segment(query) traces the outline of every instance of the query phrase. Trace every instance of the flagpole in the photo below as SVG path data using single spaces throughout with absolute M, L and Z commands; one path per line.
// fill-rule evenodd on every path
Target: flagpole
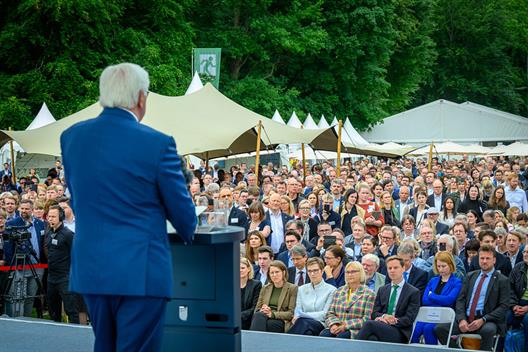
M 341 153 L 341 149 L 342 129 L 342 120 L 339 120 L 338 123 L 338 135 L 337 154 L 337 177 L 340 177 L 340 173 L 341 167 L 340 163 Z
M 255 171 L 255 173 L 257 181 L 257 185 L 258 185 L 259 175 L 260 153 L 261 135 L 262 123 L 262 122 L 263 121 L 259 120 L 257 132 L 256 151 Z

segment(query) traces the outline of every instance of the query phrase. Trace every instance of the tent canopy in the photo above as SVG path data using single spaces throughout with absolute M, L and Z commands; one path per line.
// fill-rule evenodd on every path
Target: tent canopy
M 472 103 L 457 104 L 446 100 L 438 100 L 386 118 L 382 123 L 374 127 L 369 131 L 362 134 L 364 138 L 370 142 L 379 143 L 384 143 L 392 141 L 400 143 L 426 144 L 432 141 L 439 142 L 472 143 L 506 141 L 528 140 L 528 119 Z
M 450 142 L 445 142 L 437 144 L 433 143 L 433 154 L 454 155 L 483 155 L 488 154 L 493 150 L 479 145 L 461 145 L 456 143 Z M 421 148 L 414 150 L 407 155 L 416 156 L 429 155 L 430 145 L 428 145 Z
M 150 93 L 147 114 L 141 122 L 174 137 L 180 154 L 193 154 L 202 158 L 211 158 L 254 151 L 256 144 L 256 127 L 261 120 L 263 127 L 261 140 L 264 146 L 273 146 L 283 143 L 306 143 L 323 150 L 335 150 L 337 138 L 333 130 L 303 130 L 282 125 L 247 109 L 230 100 L 214 88 L 210 83 L 203 88 L 190 95 L 178 97 L 171 97 Z M 0 144 L 14 138 L 28 153 L 36 153 L 52 155 L 60 155 L 60 136 L 63 131 L 75 123 L 98 116 L 102 109 L 98 102 L 86 108 L 45 127 L 30 131 L 3 131 L 0 135 Z M 96 143 L 97 136 L 93 136 Z

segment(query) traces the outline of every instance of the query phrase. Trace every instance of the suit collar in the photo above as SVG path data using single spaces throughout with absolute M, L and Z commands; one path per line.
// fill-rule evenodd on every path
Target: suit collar
M 127 120 L 131 122 L 139 122 L 138 118 L 131 112 L 128 110 L 121 108 L 117 108 L 119 107 L 112 108 L 106 107 L 100 115 L 100 117 L 114 117 L 121 118 Z

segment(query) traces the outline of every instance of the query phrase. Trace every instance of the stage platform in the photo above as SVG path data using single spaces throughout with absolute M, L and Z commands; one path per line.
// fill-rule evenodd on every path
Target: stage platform
M 0 351 L 33 352 L 63 351 L 74 352 L 92 352 L 94 337 L 90 327 L 67 324 L 62 324 L 35 319 L 21 318 L 14 319 L 8 318 L 0 318 Z M 439 348 L 443 351 L 461 351 L 454 349 L 448 349 L 434 346 L 408 345 L 338 339 L 304 336 L 242 331 L 242 351 L 274 352 L 287 351 L 320 352 L 324 351 L 341 352 L 424 352 L 439 351 Z M 178 351 L 188 351 L 193 350 L 185 346 L 179 346 Z M 219 347 L 218 351 L 225 352 Z

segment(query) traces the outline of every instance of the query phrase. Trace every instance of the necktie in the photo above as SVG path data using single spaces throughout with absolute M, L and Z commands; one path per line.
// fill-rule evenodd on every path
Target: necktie
M 407 271 L 403 273 L 403 277 L 406 283 L 408 280 L 409 273 Z
M 392 315 L 394 314 L 395 307 L 396 303 L 396 299 L 397 295 L 398 285 L 393 285 L 392 287 L 393 289 L 390 296 L 389 303 L 388 307 L 387 314 Z
M 298 286 L 300 286 L 304 285 L 304 275 L 303 277 L 304 272 L 302 271 L 300 271 L 299 274 Z
M 483 273 L 479 282 L 473 298 L 469 313 L 469 323 L 473 322 L 475 318 L 475 314 L 477 305 L 484 282 L 487 277 L 487 273 Z

